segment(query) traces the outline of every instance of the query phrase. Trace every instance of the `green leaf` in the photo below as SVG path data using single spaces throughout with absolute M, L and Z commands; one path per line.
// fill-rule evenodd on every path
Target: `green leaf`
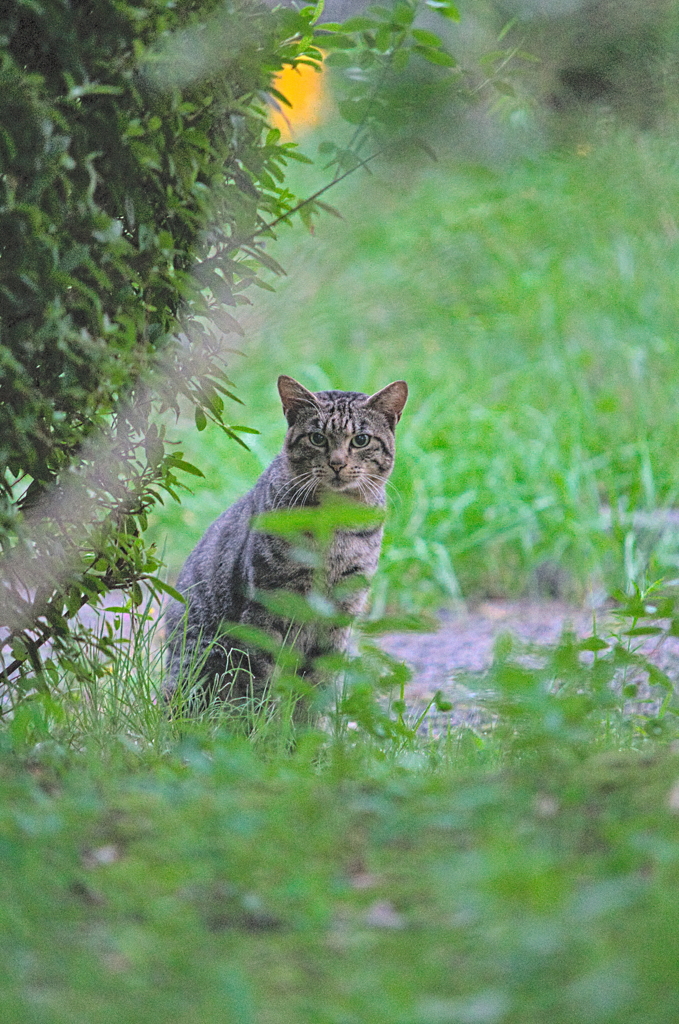
M 180 603 L 185 604 L 187 599 L 177 590 L 159 577 L 155 576 L 147 576 L 147 582 L 151 585 L 153 589 L 157 589 L 170 596 Z
M 439 50 L 417 44 L 414 49 L 417 53 L 430 63 L 445 67 L 453 67 L 457 66 L 457 62 L 453 56 L 442 50 Z
M 205 405 L 216 418 L 220 418 L 224 408 L 224 402 L 220 395 L 214 390 L 203 388 L 201 392 L 201 398 Z
M 261 247 L 256 247 L 244 247 L 244 251 L 254 256 L 261 264 L 274 273 L 280 276 L 286 276 L 286 272 L 282 266 L 272 257 L 262 250 Z
M 414 19 L 416 10 L 415 6 L 407 3 L 402 0 L 397 0 L 392 10 L 392 23 L 401 27 L 407 28 L 411 25 Z
M 460 22 L 460 15 L 458 9 L 451 3 L 446 0 L 425 0 L 426 6 L 440 15 L 456 22 Z
M 358 125 L 363 123 L 369 115 L 373 107 L 372 100 L 365 98 L 355 100 L 347 100 L 341 101 L 338 105 L 339 112 L 343 119 L 347 121 L 351 124 Z
M 440 37 L 434 33 L 423 29 L 414 28 L 411 32 L 412 36 L 417 42 L 428 46 L 432 46 L 438 48 L 442 47 L 442 41 Z
M 206 428 L 207 424 L 207 419 L 205 414 L 202 408 L 196 406 L 195 413 L 195 423 L 198 431 L 202 431 Z
M 269 96 L 273 97 L 278 100 L 285 106 L 289 107 L 290 109 L 292 105 L 286 96 L 272 85 L 270 85 L 268 89 Z
M 421 149 L 433 162 L 438 162 L 438 157 L 434 149 L 424 140 L 415 136 L 411 141 L 411 144 L 417 148 Z
M 415 632 L 435 633 L 439 628 L 440 624 L 437 619 L 424 613 L 419 615 L 384 616 L 376 620 L 368 620 L 361 623 L 361 632 L 366 635 L 376 636 L 389 633 L 410 631 Z
M 254 286 L 272 293 L 275 293 L 275 289 L 267 282 L 261 280 L 260 278 L 254 277 L 251 282 Z
M 199 468 L 188 462 L 170 455 L 167 461 L 173 468 L 178 469 L 191 475 L 203 478 L 206 476 L 204 474 Z
M 243 401 L 231 391 L 220 381 L 212 379 L 211 382 L 213 387 L 230 399 L 235 402 L 242 405 Z
M 590 651 L 594 652 L 610 648 L 610 644 L 606 642 L 598 636 L 591 636 L 579 642 L 577 646 L 580 651 Z
M 409 65 L 412 54 L 410 50 L 406 48 L 401 48 L 396 50 L 392 57 L 391 65 L 394 72 L 402 72 Z
M 491 66 L 499 61 L 504 60 L 507 56 L 507 52 L 504 50 L 494 50 L 486 53 L 479 58 L 478 59 L 478 64 L 484 67 Z
M 498 35 L 497 40 L 499 42 L 505 37 L 514 26 L 517 22 L 517 18 L 513 17 L 505 24 Z
M 285 537 L 294 537 L 305 533 L 322 540 L 328 540 L 336 530 L 357 530 L 370 529 L 380 525 L 384 521 L 385 515 L 384 509 L 368 507 L 338 496 L 334 499 L 328 498 L 319 506 L 264 513 L 256 517 L 253 521 L 255 529 Z
M 354 17 L 351 17 L 344 22 L 342 26 L 343 30 L 347 33 L 370 30 L 375 28 L 378 26 L 378 22 L 373 19 L 362 16 L 358 16 Z
M 328 213 L 338 219 L 342 220 L 344 219 L 341 213 L 337 209 L 326 203 L 319 200 L 314 200 L 314 206 Z
M 10 648 L 13 658 L 18 661 L 23 662 L 29 658 L 29 652 L 23 640 L 19 637 L 15 637 L 10 644 Z
M 318 0 L 312 7 L 310 11 L 310 24 L 315 24 L 319 19 L 322 15 L 324 10 L 325 4 L 325 0 Z
M 242 325 L 222 307 L 212 307 L 209 312 L 210 317 L 213 323 L 225 334 L 231 333 L 235 333 L 242 337 L 246 336 Z
M 355 65 L 356 63 L 356 56 L 341 50 L 337 50 L 329 54 L 325 61 L 327 66 L 344 70 Z
M 274 591 L 257 591 L 255 595 L 257 601 L 271 612 L 299 623 L 306 623 L 322 621 L 328 625 L 346 626 L 350 624 L 350 617 L 338 611 L 333 602 L 328 600 L 324 595 L 312 592 L 304 596 L 284 590 Z
M 649 662 L 648 666 L 649 682 L 653 685 L 658 685 L 670 693 L 674 692 L 674 684 L 667 674 L 654 665 Z
M 390 24 L 385 24 L 378 29 L 375 35 L 374 45 L 376 50 L 380 52 L 386 52 L 390 47 L 392 40 L 392 30 Z
M 118 96 L 122 95 L 124 91 L 122 87 L 95 83 L 87 83 L 71 87 L 68 92 L 66 98 L 70 100 L 80 99 L 85 96 L 92 95 L 114 95 Z
M 246 443 L 241 439 L 239 435 L 232 430 L 229 426 L 220 422 L 220 426 L 222 430 L 230 439 L 234 441 L 238 444 L 244 449 L 248 451 L 250 450 Z
M 286 158 L 305 165 L 314 165 L 314 160 L 299 152 L 292 149 L 288 148 L 286 151 Z M 287 145 L 293 145 L 292 143 Z
M 350 50 L 356 48 L 356 43 L 349 35 L 333 34 L 324 38 L 322 42 L 323 49 L 330 51 L 339 50 Z
M 454 705 L 443 693 L 441 690 L 437 690 L 433 698 L 433 702 L 438 711 L 443 712 L 447 712 L 453 709 Z
M 516 96 L 515 88 L 508 82 L 501 79 L 493 79 L 491 83 L 498 93 L 512 97 Z

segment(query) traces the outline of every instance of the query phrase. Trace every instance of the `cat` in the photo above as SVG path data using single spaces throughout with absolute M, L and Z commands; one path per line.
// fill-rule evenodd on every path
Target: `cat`
M 171 598 L 166 611 L 168 650 L 165 698 L 170 701 L 181 681 L 184 686 L 191 663 L 200 680 L 192 695 L 204 704 L 213 697 L 230 702 L 247 696 L 262 697 L 268 688 L 274 666 L 273 655 L 230 638 L 224 627 L 230 623 L 258 627 L 279 643 L 292 641 L 301 662 L 300 674 L 314 681 L 312 663 L 318 655 L 346 650 L 350 626 L 296 623 L 267 609 L 257 598 L 258 593 L 281 590 L 308 597 L 319 576 L 288 539 L 253 529 L 253 518 L 266 512 L 319 505 L 328 495 L 339 494 L 364 506 L 385 506 L 385 485 L 394 465 L 394 431 L 408 396 L 406 381 L 395 381 L 373 395 L 333 390 L 313 393 L 288 375 L 278 377 L 278 389 L 288 426 L 283 449 L 248 492 L 230 507 L 210 526 L 183 566 L 176 585 L 187 605 Z M 337 529 L 325 552 L 323 570 L 329 594 L 343 585 L 334 607 L 352 619 L 364 609 L 370 579 L 376 571 L 384 527 L 380 524 L 361 529 Z

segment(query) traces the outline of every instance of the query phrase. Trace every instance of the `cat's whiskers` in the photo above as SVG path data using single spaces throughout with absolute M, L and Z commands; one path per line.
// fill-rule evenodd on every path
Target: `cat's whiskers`
M 371 497 L 378 502 L 382 495 L 381 489 L 380 488 L 373 478 L 368 475 L 364 475 L 360 481 L 360 485 L 362 492 Z
M 372 474 L 366 474 L 366 479 L 369 479 L 381 487 L 390 492 L 390 497 L 392 496 L 396 498 L 399 504 L 402 504 L 402 498 L 400 492 L 394 483 L 390 480 L 383 477 Z
M 366 473 L 365 478 L 370 480 L 383 487 L 392 489 L 397 492 L 397 489 L 391 480 L 375 473 Z
M 299 491 L 296 492 L 296 498 L 299 498 L 299 505 L 303 506 L 306 500 L 315 489 L 316 489 L 317 483 L 315 476 L 310 481 L 301 487 Z M 296 499 L 290 507 L 295 507 L 293 506 L 298 503 Z
M 284 507 L 290 503 L 291 493 L 293 498 L 298 489 L 306 484 L 309 478 L 314 476 L 313 470 L 309 471 L 307 470 L 291 478 L 280 490 L 277 495 L 272 511 Z
M 300 504 L 300 497 L 311 483 L 307 480 L 300 484 L 289 494 L 283 507 L 285 509 L 293 508 Z
M 296 475 L 283 491 L 279 506 L 283 507 L 292 508 L 303 503 L 307 496 L 317 485 L 317 473 L 315 469 Z
M 358 490 L 360 497 L 364 500 L 366 504 L 370 504 L 371 495 L 369 492 L 365 482 L 361 480 L 358 484 Z

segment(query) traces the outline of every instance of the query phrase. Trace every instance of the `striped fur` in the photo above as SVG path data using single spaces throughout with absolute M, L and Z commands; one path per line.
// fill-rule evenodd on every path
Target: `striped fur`
M 261 696 L 269 684 L 274 660 L 262 650 L 251 648 L 236 655 L 223 627 L 227 622 L 259 627 L 279 642 L 294 642 L 302 664 L 302 674 L 310 672 L 313 659 L 322 654 L 345 649 L 349 629 L 336 627 L 323 630 L 316 623 L 299 625 L 266 609 L 257 599 L 258 592 L 283 590 L 306 596 L 314 583 L 313 572 L 286 540 L 252 529 L 252 518 L 267 511 L 318 505 L 324 494 L 343 493 L 366 506 L 384 506 L 384 489 L 394 463 L 394 431 L 407 397 L 407 385 L 399 380 L 373 395 L 340 391 L 310 392 L 290 377 L 280 376 L 278 386 L 288 427 L 283 449 L 253 487 L 210 526 L 179 574 L 177 587 L 186 599 L 186 607 L 173 599 L 167 606 L 168 651 L 166 697 L 171 697 L 191 662 L 205 660 L 200 671 L 199 694 L 232 700 L 251 694 Z M 336 531 L 326 556 L 323 575 L 330 593 L 355 577 L 357 585 L 335 600 L 340 610 L 354 617 L 365 605 L 368 582 L 376 570 L 382 538 L 382 527 Z

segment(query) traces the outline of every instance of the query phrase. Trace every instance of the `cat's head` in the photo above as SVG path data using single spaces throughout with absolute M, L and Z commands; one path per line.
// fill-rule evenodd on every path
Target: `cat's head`
M 395 381 L 373 395 L 340 391 L 327 391 L 312 393 L 291 377 L 279 376 L 278 387 L 288 425 L 284 450 L 293 479 L 298 478 L 294 493 L 299 495 L 300 504 L 324 492 L 347 492 L 369 504 L 381 503 L 384 484 L 394 466 L 394 431 L 408 396 L 406 381 Z

